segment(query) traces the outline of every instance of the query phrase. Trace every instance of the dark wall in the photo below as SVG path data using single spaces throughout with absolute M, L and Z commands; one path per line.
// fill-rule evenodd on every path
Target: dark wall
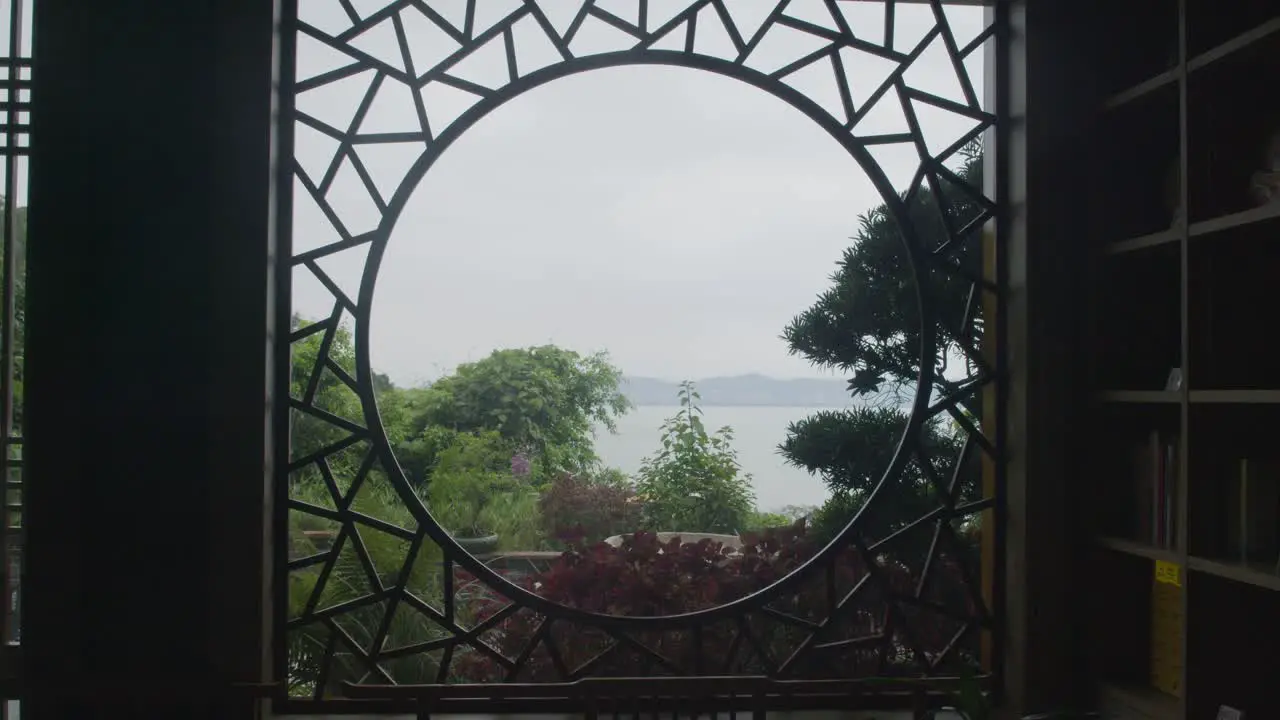
M 1083 49 L 1091 35 L 1089 3 L 1016 0 L 1010 4 L 1009 70 L 1004 101 L 1010 133 L 1001 148 L 1008 158 L 1005 272 L 1009 291 L 1006 344 L 1010 376 L 1007 423 L 1008 472 L 1005 569 L 1007 582 L 1005 664 L 1008 694 L 1013 709 L 1026 713 L 1082 703 L 1082 679 L 1074 622 L 1087 576 L 1077 568 L 1076 505 L 1082 500 L 1072 489 L 1082 434 L 1079 412 L 1083 386 L 1080 337 L 1084 318 L 1076 301 L 1086 259 L 1084 221 L 1074 188 L 1083 182 L 1081 142 L 1096 91 Z
M 24 580 L 24 718 L 98 716 L 127 707 L 134 717 L 198 717 L 216 713 L 207 694 L 239 682 L 262 681 L 265 492 L 269 292 L 273 3 L 261 1 L 43 2 L 36 4 L 30 231 L 28 274 L 27 479 L 28 560 Z

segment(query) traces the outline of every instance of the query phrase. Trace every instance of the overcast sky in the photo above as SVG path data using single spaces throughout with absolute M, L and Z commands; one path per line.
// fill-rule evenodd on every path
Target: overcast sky
M 552 343 L 584 352 L 607 350 L 626 374 L 678 379 L 756 372 L 784 378 L 821 375 L 803 359 L 789 356 L 779 334 L 790 319 L 814 303 L 857 227 L 857 216 L 881 201 L 859 167 L 830 136 L 782 100 L 735 80 L 690 69 L 645 66 L 599 70 L 555 81 L 511 100 L 467 130 L 422 179 L 395 225 L 376 285 L 371 326 L 373 365 L 401 384 L 425 382 L 497 348 Z M 298 96 L 298 108 L 344 129 L 370 80 L 361 76 Z M 380 217 L 352 167 L 341 169 L 327 198 L 353 232 L 372 230 Z M 361 132 L 414 131 L 419 125 L 408 87 L 390 81 L 380 91 Z M 382 146 L 360 155 L 387 198 L 423 147 L 418 146 Z M 905 77 L 912 86 L 960 101 L 955 74 L 937 42 Z M 295 250 L 316 247 L 335 239 L 325 219 L 298 187 L 295 191 Z M 452 51 L 443 34 L 413 9 L 403 16 L 416 66 Z M 778 34 L 748 61 L 770 71 L 816 48 L 812 40 Z M 934 24 L 927 5 L 899 5 L 895 42 L 900 50 L 914 45 Z M 937 110 L 920 118 L 935 153 L 972 128 L 972 122 Z M 866 54 L 847 63 L 855 102 L 875 88 L 892 66 Z M 890 93 L 854 132 L 861 135 L 907 131 L 896 97 Z M 294 311 L 314 317 L 329 314 L 332 302 L 315 280 L 295 272 Z M 296 153 L 304 170 L 320 177 L 334 147 L 306 128 L 298 133 Z M 892 181 L 902 188 L 919 162 L 910 146 L 883 146 L 874 153 Z M 881 42 L 883 12 L 876 3 L 842 3 L 856 36 Z M 500 45 L 471 57 L 465 79 L 491 86 L 507 73 Z M 328 32 L 349 26 L 336 0 L 301 0 L 303 19 Z M 389 24 L 356 40 L 362 50 L 400 66 L 394 35 Z M 333 54 L 305 41 L 299 48 L 300 79 L 342 64 Z M 469 104 L 459 90 L 451 96 L 424 96 L 435 131 Z M 825 107 L 839 107 L 834 79 L 812 74 L 793 83 Z M 362 269 L 360 258 L 336 256 L 324 266 L 354 297 Z M 982 30 L 981 8 L 947 9 L 960 45 Z M 545 64 L 547 47 L 517 25 L 517 51 L 522 67 Z M 577 50 L 609 48 L 611 27 L 583 27 Z M 789 14 L 831 26 L 820 0 L 795 1 Z M 729 7 L 744 24 L 771 5 L 763 0 L 734 0 Z M 553 22 L 566 22 L 581 2 L 547 0 Z M 729 47 L 728 39 L 699 34 L 698 50 L 718 55 Z M 499 17 L 518 0 L 480 0 L 479 7 Z M 637 0 L 598 3 L 626 18 Z M 431 2 L 449 20 L 466 3 Z M 980 51 L 968 67 L 981 97 Z M 372 0 L 355 5 L 366 14 L 386 3 Z M 653 1 L 651 14 L 685 3 Z
M 9 0 L 0 0 L 0 57 L 11 57 L 13 53 L 10 47 L 10 34 L 11 4 Z M 28 178 L 28 158 L 24 156 L 18 159 L 18 169 L 16 175 L 16 188 L 14 192 L 15 202 L 20 206 L 25 206 L 27 202 Z M 20 56 L 30 58 L 31 52 L 32 26 L 30 4 L 22 16 Z M 16 92 L 18 102 L 30 102 L 31 89 L 27 88 L 0 92 Z M 9 191 L 6 173 L 0 172 L 0 196 L 7 195 Z M 17 122 L 30 123 L 29 111 L 22 111 L 17 113 Z M 30 69 L 21 69 L 19 75 L 25 79 L 30 79 Z M 19 136 L 19 144 L 25 147 L 29 145 L 29 137 Z M 0 100 L 7 99 L 7 94 L 2 94 Z

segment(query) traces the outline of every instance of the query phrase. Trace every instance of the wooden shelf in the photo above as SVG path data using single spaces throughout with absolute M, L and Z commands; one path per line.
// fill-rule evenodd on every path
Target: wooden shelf
M 1258 563 L 1246 563 L 1189 556 L 1186 560 L 1186 566 L 1192 570 L 1228 579 L 1257 587 L 1280 591 L 1280 573 L 1276 573 L 1276 565 L 1269 565 Z M 1094 539 L 1100 547 L 1116 552 L 1155 561 L 1162 561 L 1182 565 L 1184 561 L 1177 550 L 1156 547 L 1148 544 L 1120 538 L 1101 536 Z
M 1280 389 L 1206 389 L 1189 391 L 1189 402 L 1199 404 L 1280 404 Z M 1098 400 L 1108 403 L 1155 404 L 1175 404 L 1180 402 L 1180 391 L 1110 390 L 1099 393 Z
M 1267 205 L 1192 223 L 1186 233 L 1192 237 L 1204 237 L 1229 230 L 1280 219 L 1280 203 L 1272 203 Z M 1110 243 L 1104 246 L 1102 251 L 1104 255 L 1119 255 L 1181 241 L 1184 229 L 1180 224 L 1168 229 Z
M 1103 249 L 1104 255 L 1118 255 L 1180 241 L 1183 231 L 1181 226 L 1177 226 L 1170 229 L 1108 244 Z
M 1189 234 L 1193 237 L 1205 236 L 1236 228 L 1269 221 L 1280 217 L 1280 203 L 1271 203 L 1267 205 L 1206 220 L 1192 223 L 1189 229 Z
M 1085 599 L 1081 613 L 1082 655 L 1104 719 L 1212 718 L 1221 703 L 1267 718 L 1275 684 L 1270 668 L 1222 661 L 1249 648 L 1280 644 L 1280 572 L 1265 552 L 1237 562 L 1233 547 L 1273 545 L 1280 449 L 1273 436 L 1280 417 L 1280 383 L 1269 364 L 1265 327 L 1257 323 L 1280 308 L 1267 271 L 1280 262 L 1280 202 L 1257 207 L 1251 186 L 1258 171 L 1267 169 L 1265 149 L 1276 131 L 1280 97 L 1257 90 L 1280 66 L 1280 0 L 1180 0 L 1131 8 L 1143 21 L 1116 27 L 1093 56 L 1088 79 L 1103 92 L 1130 85 L 1104 98 L 1080 130 L 1080 176 L 1089 180 L 1079 223 L 1088 259 L 1078 293 L 1090 316 L 1082 330 L 1089 353 L 1084 374 L 1092 392 L 1074 412 L 1097 428 L 1080 464 L 1085 497 L 1077 530 L 1089 536 L 1088 569 L 1103 591 Z M 1185 379 L 1178 391 L 1165 390 L 1164 380 L 1175 366 Z M 1151 539 L 1177 537 L 1177 548 Z
M 1181 557 L 1176 550 L 1160 548 L 1147 544 L 1124 539 L 1103 536 L 1095 539 L 1100 546 L 1110 550 L 1146 559 L 1172 562 L 1181 565 Z
M 1280 390 L 1264 389 L 1208 389 L 1204 390 L 1190 390 L 1190 403 L 1205 404 L 1265 404 L 1280 403 Z
M 1269 38 L 1280 32 L 1280 16 L 1225 42 L 1188 60 L 1186 67 L 1188 73 L 1199 71 Z M 1174 67 L 1159 73 L 1133 86 L 1108 97 L 1103 103 L 1103 110 L 1114 110 L 1157 92 L 1169 85 L 1177 82 L 1182 76 L 1182 68 Z
M 1209 559 L 1192 556 L 1188 558 L 1187 565 L 1191 570 L 1213 575 L 1253 586 L 1271 590 L 1280 591 L 1280 575 L 1275 572 L 1277 566 L 1254 563 L 1247 563 Z
M 1180 393 L 1176 391 L 1111 390 L 1101 392 L 1098 397 L 1102 402 L 1115 403 L 1160 404 L 1175 404 L 1180 402 Z
M 1178 81 L 1181 76 L 1181 68 L 1173 68 L 1160 73 L 1127 89 L 1108 97 L 1103 103 L 1103 110 L 1113 110 L 1155 93 L 1165 87 Z
M 1104 718 L 1119 720 L 1169 720 L 1182 717 L 1182 705 L 1179 699 L 1150 688 L 1105 684 L 1100 687 L 1099 700 Z
M 1280 32 L 1280 17 L 1276 17 L 1256 27 L 1188 60 L 1187 66 L 1188 72 L 1195 72 L 1259 43 Z

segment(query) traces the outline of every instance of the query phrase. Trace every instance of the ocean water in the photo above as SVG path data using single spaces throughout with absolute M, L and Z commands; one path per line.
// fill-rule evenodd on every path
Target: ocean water
M 797 407 L 717 407 L 704 407 L 704 422 L 709 432 L 726 425 L 733 427 L 735 437 L 733 443 L 744 471 L 752 475 L 758 507 L 766 511 L 794 505 L 820 505 L 830 494 L 819 478 L 809 475 L 806 471 L 786 464 L 776 447 L 785 439 L 787 426 L 814 413 L 816 409 Z M 642 406 L 633 409 L 617 422 L 617 435 L 602 430 L 597 433 L 596 450 L 605 463 L 632 474 L 638 470 L 644 457 L 654 454 L 660 446 L 659 429 L 664 420 L 678 412 L 678 407 Z

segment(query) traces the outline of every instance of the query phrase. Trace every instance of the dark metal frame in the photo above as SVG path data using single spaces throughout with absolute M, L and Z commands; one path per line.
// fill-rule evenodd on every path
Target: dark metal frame
M 688 7 L 660 27 L 648 27 L 643 0 L 638 27 L 587 2 L 562 37 L 533 0 L 482 33 L 471 32 L 477 0 L 469 0 L 466 25 L 454 28 L 421 0 L 389 0 L 386 8 L 362 19 L 348 0 L 340 0 L 354 27 L 333 37 L 296 19 L 296 6 L 287 2 L 283 21 L 281 147 L 291 148 L 294 121 L 336 139 L 341 144 L 323 179 L 312 179 L 295 163 L 281 163 L 283 189 L 300 179 L 343 239 L 331 245 L 294 255 L 290 250 L 292 205 L 287 190 L 277 200 L 281 253 L 276 280 L 281 299 L 289 296 L 292 269 L 303 265 L 335 296 L 330 318 L 277 336 L 276 389 L 282 398 L 290 395 L 290 347 L 295 342 L 322 332 L 322 348 L 310 385 L 327 369 L 360 396 L 364 410 L 364 426 L 336 418 L 313 404 L 313 397 L 294 397 L 275 414 L 277 480 L 276 499 L 276 669 L 286 675 L 285 637 L 289 629 L 310 623 L 325 624 L 334 642 L 368 663 L 371 685 L 349 688 L 354 707 L 337 700 L 302 701 L 279 694 L 279 710 L 370 709 L 374 697 L 403 710 L 406 690 L 419 710 L 428 698 L 436 710 L 456 699 L 458 709 L 489 710 L 502 703 L 467 704 L 465 686 L 435 685 L 392 691 L 378 663 L 390 618 L 407 594 L 405 571 L 399 583 L 337 608 L 317 609 L 315 603 L 344 543 L 362 549 L 358 525 L 372 526 L 411 541 L 406 568 L 426 541 L 437 543 L 444 552 L 446 578 L 459 566 L 511 601 L 509 608 L 534 610 L 545 624 L 570 623 L 603 629 L 625 643 L 634 632 L 701 627 L 757 612 L 834 565 L 839 555 L 852 547 L 872 569 L 869 579 L 834 606 L 827 620 L 813 626 L 809 639 L 784 664 L 771 663 L 771 676 L 784 677 L 790 664 L 812 648 L 825 626 L 878 580 L 873 553 L 902 532 L 883 538 L 864 538 L 859 524 L 913 459 L 928 457 L 918 442 L 924 421 L 946 412 L 967 434 L 961 460 L 980 449 L 996 467 L 994 496 L 958 506 L 951 493 L 957 479 L 929 478 L 943 499 L 939 507 L 911 525 L 935 524 L 929 560 L 953 537 L 949 521 L 994 509 L 996 542 L 1002 537 L 1004 472 L 1002 413 L 997 412 L 990 436 L 976 427 L 962 409 L 992 387 L 1001 406 L 1006 398 L 1002 341 L 995 365 L 986 362 L 968 341 L 983 293 L 993 293 L 1000 309 L 1004 303 L 1002 223 L 1005 174 L 1000 171 L 1001 131 L 996 135 L 996 201 L 965 185 L 943 164 L 965 145 L 1000 125 L 998 115 L 983 110 L 960 61 L 992 39 L 1002 41 L 1006 19 L 1000 3 L 988 12 L 989 26 L 977 40 L 960 49 L 947 24 L 942 0 L 929 0 L 937 25 L 917 46 L 906 51 L 862 41 L 836 10 L 836 0 L 825 0 L 837 31 L 785 15 L 788 0 L 781 1 L 751 38 L 738 33 L 724 0 L 689 0 Z M 906 256 L 916 274 L 922 330 L 920 373 L 909 422 L 895 457 L 863 509 L 838 538 L 793 573 L 765 589 L 725 605 L 678 616 L 620 617 L 595 614 L 555 603 L 515 585 L 460 548 L 435 521 L 409 485 L 384 434 L 373 388 L 368 319 L 379 264 L 398 214 L 435 160 L 476 121 L 521 93 L 561 77 L 600 68 L 647 64 L 696 68 L 740 80 L 787 102 L 836 139 L 870 178 L 899 226 Z M 418 98 L 421 132 L 369 135 L 357 131 L 381 83 L 398 81 L 416 89 L 435 81 L 480 95 L 479 101 L 446 128 L 431 128 Z M 336 512 L 289 498 L 289 474 L 312 464 L 325 473 L 325 457 L 367 440 L 374 448 L 345 498 L 333 488 Z M 293 95 L 370 69 L 377 74 L 349 128 L 334 128 L 293 108 Z M 358 236 L 347 231 L 323 197 L 344 158 L 349 156 L 384 218 L 376 230 Z M 383 199 L 352 149 L 359 143 L 422 142 L 425 149 L 391 198 Z M 969 102 L 961 104 L 907 87 L 902 77 L 910 64 L 938 36 L 945 42 Z M 419 526 L 406 531 L 349 509 L 349 504 L 372 463 L 379 462 Z M 768 31 L 782 25 L 825 39 L 825 48 L 768 75 L 748 66 L 749 55 Z M 421 11 L 462 44 L 462 49 L 424 73 L 413 67 L 400 11 Z M 837 52 L 844 46 L 875 53 L 901 65 L 861 108 L 854 107 Z M 928 273 L 948 273 L 972 282 L 969 304 L 959 327 L 948 337 L 938 338 L 935 302 L 918 279 Z M 975 130 L 938 156 L 929 153 L 911 102 L 922 102 L 973 118 Z M 510 82 L 499 88 L 486 88 L 447 74 L 452 64 L 491 40 L 505 43 Z M 306 558 L 289 559 L 287 527 L 290 510 L 339 521 L 343 526 L 331 549 Z M 350 433 L 345 440 L 304 457 L 291 457 L 288 446 L 289 414 L 294 409 L 328 421 Z M 534 18 L 562 55 L 562 61 L 522 76 L 510 27 L 525 16 Z M 813 62 L 832 62 L 846 117 L 836 118 L 783 79 Z M 293 70 L 295 33 L 304 33 L 352 57 L 352 64 L 296 83 Z M 906 210 L 912 196 L 924 183 L 939 199 L 950 241 L 937 248 L 924 247 Z M 910 142 L 922 159 L 906 196 L 893 187 L 868 150 L 869 145 Z M 951 264 L 955 252 L 991 222 L 996 223 L 997 278 L 970 277 Z M 367 244 L 369 253 L 358 297 L 348 297 L 316 263 L 317 259 Z M 851 132 L 866 109 L 895 93 L 912 132 L 900 135 L 857 137 Z M 602 21 L 635 38 L 631 48 L 577 58 L 569 45 L 586 20 Z M 362 31 L 388 19 L 394 25 L 406 68 L 402 71 L 345 44 Z M 333 620 L 338 614 L 386 600 L 386 619 L 373 647 L 360 647 Z M 694 53 L 697 12 L 713 7 L 739 53 L 732 59 Z M 320 565 L 322 578 L 303 618 L 287 618 L 288 572 Z M 357 364 L 354 377 L 325 355 L 345 313 L 355 319 Z M 978 372 L 958 384 L 937 375 L 935 363 L 947 346 L 961 349 Z M 943 181 L 969 195 L 985 212 L 962 228 L 952 226 Z M 998 615 L 987 610 L 970 572 L 967 577 L 977 610 L 961 632 L 989 631 L 999 639 Z M 435 614 L 453 637 L 443 644 L 448 659 L 456 646 L 479 644 L 474 633 L 456 625 L 450 608 Z M 654 50 L 653 44 L 684 31 L 684 50 Z M 891 614 L 918 599 L 880 588 L 891 596 Z M 882 0 L 886 10 L 885 38 L 892 38 L 895 0 Z M 282 300 L 276 320 L 278 328 L 290 328 L 290 303 Z M 556 654 L 549 632 L 537 632 L 528 649 L 540 642 Z M 582 708 L 582 695 L 565 689 L 556 696 Z M 752 678 L 738 678 L 739 695 L 751 696 Z M 527 653 L 507 661 L 513 678 Z M 994 336 L 1001 339 L 1004 312 L 998 312 Z M 1000 603 L 1000 564 L 997 560 L 995 603 Z M 1001 642 L 995 641 L 992 666 L 998 668 Z M 795 707 L 798 687 L 784 692 Z M 931 689 L 945 689 L 950 681 L 941 678 Z M 1003 82 L 1007 74 L 998 67 L 994 77 Z M 1004 60 L 998 49 L 988 57 Z M 841 705 L 829 697 L 820 704 Z M 887 689 L 900 695 L 904 685 Z
M 997 312 L 993 330 L 996 380 L 994 386 L 996 416 L 994 424 L 995 446 L 998 450 L 992 481 L 996 506 L 991 531 L 993 559 L 991 584 L 993 616 L 998 619 L 991 631 L 991 667 L 996 695 L 1003 696 L 1006 679 L 1004 672 L 1006 632 L 1005 616 L 1006 559 L 1004 551 L 1007 535 L 1005 498 L 1008 481 L 1008 464 L 1003 453 L 1007 447 L 1008 429 L 1006 414 L 1009 391 L 1007 355 L 1009 344 L 1009 320 L 1006 299 L 1010 276 L 1007 247 L 1010 241 L 1009 193 L 1010 167 L 1013 160 L 1009 129 L 1011 85 L 1010 69 L 1010 8 L 1008 2 L 1000 2 L 985 9 L 988 26 L 994 28 L 994 42 L 987 50 L 985 88 L 990 105 L 994 107 L 997 120 L 992 143 L 988 147 L 986 175 L 992 188 L 995 202 L 993 257 Z

